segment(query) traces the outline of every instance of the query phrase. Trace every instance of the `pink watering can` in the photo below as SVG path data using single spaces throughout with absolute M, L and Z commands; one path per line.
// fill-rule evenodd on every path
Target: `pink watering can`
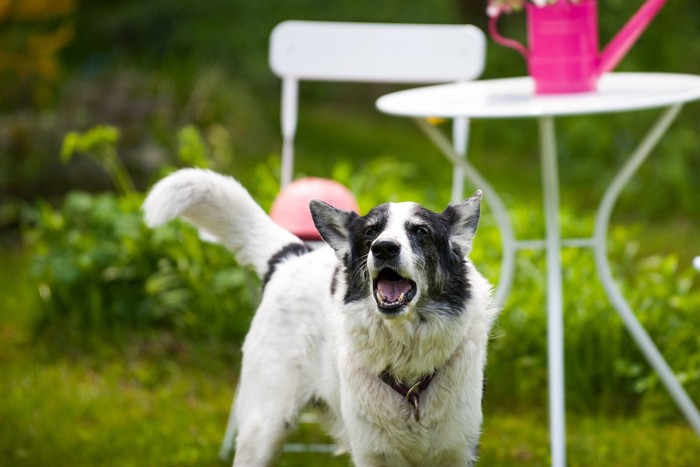
M 540 6 L 527 2 L 526 7 L 529 50 L 519 42 L 501 36 L 498 32 L 496 26 L 503 9 L 496 11 L 490 19 L 489 33 L 497 43 L 515 49 L 525 57 L 531 75 L 535 81 L 537 94 L 550 94 L 592 91 L 596 89 L 597 80 L 602 74 L 611 70 L 619 63 L 667 0 L 647 0 L 600 54 L 598 50 L 598 28 L 596 0 L 557 0 L 556 3 Z

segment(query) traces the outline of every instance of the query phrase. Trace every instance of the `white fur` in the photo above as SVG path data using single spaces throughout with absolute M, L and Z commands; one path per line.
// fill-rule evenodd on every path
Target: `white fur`
M 238 432 L 234 467 L 272 466 L 288 431 L 294 425 L 302 408 L 310 401 L 324 401 L 327 427 L 341 449 L 348 449 L 356 466 L 472 466 L 482 419 L 481 405 L 483 374 L 489 330 L 497 312 L 492 303 L 489 283 L 468 263 L 471 297 L 463 313 L 450 319 L 433 313 L 420 318 L 413 309 L 390 320 L 377 312 L 373 297 L 344 304 L 342 297 L 346 286 L 343 273 L 337 276 L 336 295 L 331 295 L 331 280 L 339 262 L 333 250 L 327 246 L 279 264 L 270 279 L 243 346 L 243 361 L 234 414 Z M 261 277 L 267 272 L 269 258 L 286 245 L 300 240 L 273 223 L 237 181 L 208 171 L 190 169 L 179 171 L 156 184 L 144 204 L 147 224 L 154 226 L 181 215 L 235 252 L 240 263 L 252 265 Z M 409 404 L 377 376 L 388 367 L 401 381 L 414 381 L 438 368 L 438 374 L 420 398 L 420 421 L 414 419 Z M 391 225 L 381 234 L 398 240 L 408 252 L 408 241 L 400 222 Z M 395 219 L 406 219 L 413 203 L 390 205 Z M 400 261 L 410 269 L 412 260 L 409 255 Z M 410 303 L 417 307 L 418 297 Z
M 400 264 L 403 265 L 404 270 L 397 271 L 401 274 L 410 277 L 415 276 L 415 270 L 412 270 L 413 262 L 410 257 L 411 252 L 404 226 L 405 219 L 411 217 L 411 211 L 416 205 L 415 203 L 407 202 L 392 204 L 392 211 L 393 215 L 389 224 L 374 241 L 374 243 L 384 240 L 393 240 L 397 242 L 401 245 L 401 257 Z M 380 267 L 375 260 L 374 256 L 370 255 L 368 259 L 368 268 L 375 276 Z
M 153 187 L 144 203 L 145 219 L 148 226 L 154 227 L 178 217 L 183 218 L 199 228 L 207 239 L 214 239 L 232 250 L 241 264 L 251 265 L 260 276 L 267 270 L 267 261 L 282 245 L 299 241 L 295 236 L 274 223 L 236 180 L 207 170 L 193 169 L 182 169 L 162 180 Z

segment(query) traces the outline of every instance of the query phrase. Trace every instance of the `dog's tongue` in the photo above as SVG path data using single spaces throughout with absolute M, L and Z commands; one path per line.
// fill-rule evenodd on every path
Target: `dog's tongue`
M 389 303 L 398 301 L 402 293 L 408 293 L 412 287 L 410 282 L 406 279 L 395 280 L 381 279 L 377 282 L 377 289 L 386 300 Z

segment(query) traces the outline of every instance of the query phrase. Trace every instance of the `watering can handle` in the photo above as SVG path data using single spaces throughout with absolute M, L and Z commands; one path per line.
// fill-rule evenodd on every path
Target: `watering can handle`
M 525 46 L 515 40 L 504 37 L 497 31 L 497 22 L 502 13 L 502 10 L 498 10 L 489 20 L 489 33 L 495 42 L 496 42 L 503 46 L 511 48 L 521 53 L 527 62 L 529 53 Z

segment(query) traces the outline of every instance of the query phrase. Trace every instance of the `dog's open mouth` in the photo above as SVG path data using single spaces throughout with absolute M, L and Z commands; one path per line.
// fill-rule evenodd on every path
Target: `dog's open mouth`
M 408 278 L 404 278 L 395 271 L 389 268 L 382 268 L 374 281 L 374 293 L 375 299 L 381 311 L 389 313 L 395 312 L 410 302 L 416 294 L 416 283 Z

